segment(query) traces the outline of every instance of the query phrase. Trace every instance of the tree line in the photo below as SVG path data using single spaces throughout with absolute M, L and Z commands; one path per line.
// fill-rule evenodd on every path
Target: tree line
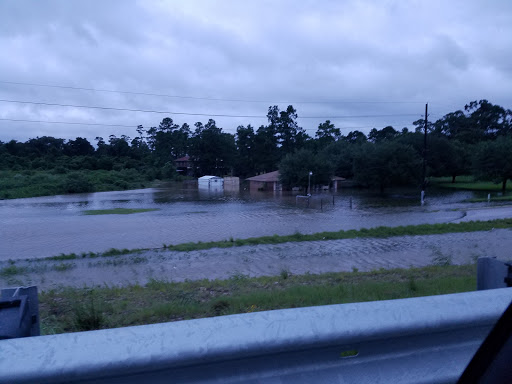
M 267 115 L 268 123 L 256 129 L 250 125 L 237 127 L 235 135 L 225 132 L 211 118 L 204 124 L 198 121 L 192 126 L 175 124 L 171 117 L 164 118 L 158 126 L 146 128 L 139 124 L 134 137 L 109 135 L 108 139 L 96 137 L 96 147 L 83 137 L 70 140 L 44 136 L 21 142 L 14 140 L 0 143 L 0 169 L 19 170 L 52 170 L 63 172 L 67 170 L 112 170 L 135 169 L 149 180 L 176 177 L 175 159 L 188 155 L 192 161 L 194 176 L 210 175 L 232 175 L 244 178 L 279 169 L 284 187 L 307 185 L 308 172 L 312 171 L 315 184 L 328 184 L 332 176 L 339 176 L 354 180 L 358 185 L 383 189 L 390 186 L 419 185 L 423 182 L 423 158 L 426 160 L 427 176 L 450 176 L 454 182 L 457 176 L 471 174 L 477 177 L 502 183 L 504 190 L 508 179 L 512 178 L 512 111 L 484 100 L 470 102 L 461 110 L 449 113 L 436 121 L 427 123 L 427 151 L 423 150 L 425 121 L 421 119 L 413 122 L 414 130 L 405 128 L 398 130 L 389 125 L 381 129 L 373 128 L 368 134 L 355 130 L 345 135 L 328 120 L 319 125 L 313 138 L 297 122 L 297 110 L 291 105 L 281 111 L 278 106 L 269 106 Z

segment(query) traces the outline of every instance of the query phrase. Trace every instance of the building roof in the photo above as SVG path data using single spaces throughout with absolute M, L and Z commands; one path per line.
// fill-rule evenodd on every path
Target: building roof
M 217 179 L 221 179 L 223 178 L 216 176 L 206 175 L 201 177 L 197 180 L 204 180 Z
M 336 176 L 334 176 L 330 179 L 333 181 L 342 181 L 347 179 L 342 177 Z
M 259 175 L 246 179 L 246 180 L 250 181 L 269 182 L 279 182 L 279 171 L 274 171 L 272 172 L 271 172 Z
M 186 156 L 179 158 L 173 161 L 177 162 L 181 162 L 190 161 L 190 157 L 189 156 Z

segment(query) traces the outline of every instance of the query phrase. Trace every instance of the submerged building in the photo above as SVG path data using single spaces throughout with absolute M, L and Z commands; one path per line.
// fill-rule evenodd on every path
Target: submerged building
M 282 190 L 282 186 L 279 180 L 279 170 L 259 175 L 246 179 L 249 183 L 249 187 L 251 191 L 278 191 Z

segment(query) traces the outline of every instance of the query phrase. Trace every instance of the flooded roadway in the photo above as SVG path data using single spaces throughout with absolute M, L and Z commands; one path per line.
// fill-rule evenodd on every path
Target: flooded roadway
M 328 194 L 315 196 L 308 209 L 291 194 L 283 193 L 276 194 L 240 192 L 200 193 L 195 186 L 176 184 L 167 188 L 44 197 L 0 201 L 0 261 L 47 257 L 64 253 L 98 252 L 113 248 L 158 248 L 165 244 L 253 237 L 277 234 L 309 233 L 384 226 L 453 222 L 469 220 L 486 220 L 494 218 L 512 217 L 512 207 L 464 203 L 465 199 L 482 196 L 469 192 L 429 192 L 425 206 L 420 206 L 417 191 L 396 191 L 387 195 L 374 194 L 355 190 L 342 190 L 333 196 Z M 83 215 L 83 210 L 119 208 L 158 208 L 158 211 L 124 215 L 107 215 L 91 216 Z
M 392 237 L 384 239 L 380 238 L 350 239 L 291 243 L 223 248 L 187 252 L 155 251 L 145 251 L 140 253 L 109 258 L 83 259 L 63 261 L 39 261 L 31 260 L 19 261 L 14 264 L 24 272 L 11 276 L 0 276 L 0 286 L 35 285 L 44 290 L 68 286 L 80 287 L 89 286 L 118 286 L 138 284 L 143 285 L 152 279 L 177 282 L 187 280 L 240 278 L 244 276 L 260 276 L 279 275 L 284 271 L 291 274 L 319 273 L 360 270 L 367 271 L 382 269 L 420 267 L 433 264 L 441 265 L 474 263 L 478 257 L 487 256 L 509 261 L 512 244 L 512 229 L 500 229 L 482 232 L 456 233 L 437 235 Z M 0 269 L 9 266 L 9 262 L 0 262 Z

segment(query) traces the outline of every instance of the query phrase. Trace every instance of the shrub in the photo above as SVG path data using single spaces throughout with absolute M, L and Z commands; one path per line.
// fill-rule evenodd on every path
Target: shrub
M 63 190 L 67 193 L 82 193 L 91 192 L 94 190 L 93 186 L 89 180 L 87 176 L 80 172 L 73 172 L 68 175 L 65 180 L 62 186 Z

